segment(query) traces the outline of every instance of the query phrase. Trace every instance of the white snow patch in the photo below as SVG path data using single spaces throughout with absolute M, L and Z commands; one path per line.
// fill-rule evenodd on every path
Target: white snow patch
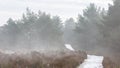
M 69 44 L 65 44 L 65 47 L 70 50 L 75 51 L 71 45 Z
M 104 57 L 102 56 L 89 55 L 87 55 L 87 59 L 85 59 L 83 63 L 79 66 L 76 68 L 103 68 L 102 62 L 103 62 Z

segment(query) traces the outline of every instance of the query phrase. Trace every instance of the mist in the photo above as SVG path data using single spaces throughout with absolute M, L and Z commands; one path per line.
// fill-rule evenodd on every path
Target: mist
M 120 37 L 119 39 L 120 33 L 120 9 L 119 4 L 120 6 L 120 1 L 118 0 L 113 1 L 113 4 L 109 4 L 107 11 L 105 8 L 104 8 L 93 3 L 89 4 L 87 7 L 82 10 L 81 8 L 82 14 L 80 12 L 77 16 L 77 18 L 73 17 L 67 19 L 66 18 L 64 22 L 59 15 L 53 16 L 51 14 L 44 12 L 42 12 L 42 10 L 37 11 L 39 12 L 33 12 L 30 8 L 26 8 L 26 12 L 25 12 L 20 16 L 23 16 L 19 19 L 9 18 L 6 23 L 2 26 L 0 26 L 0 48 L 1 52 L 3 50 L 10 52 L 11 51 L 19 51 L 23 52 L 28 51 L 41 51 L 45 52 L 50 51 L 63 51 L 68 50 L 65 48 L 65 44 L 71 44 L 76 51 L 80 50 L 83 51 L 87 52 L 87 53 L 100 55 L 109 56 L 118 60 L 120 56 Z M 117 57 L 114 56 L 118 55 L 117 56 Z

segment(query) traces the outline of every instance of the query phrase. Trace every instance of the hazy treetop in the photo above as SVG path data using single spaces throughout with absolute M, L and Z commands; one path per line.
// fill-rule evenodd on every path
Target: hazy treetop
M 66 18 L 73 17 L 73 18 L 77 17 L 78 13 L 82 12 L 82 8 L 83 9 L 87 6 L 88 6 L 90 2 L 95 3 L 99 6 L 103 7 L 107 7 L 107 3 L 108 3 L 112 2 L 108 0 L 0 0 L 0 25 L 4 24 L 7 21 L 9 17 L 12 17 L 13 19 L 17 19 L 21 17 L 22 13 L 24 13 L 26 8 L 28 7 L 34 11 L 36 11 L 41 10 L 51 14 L 52 15 L 59 15 L 64 21 Z

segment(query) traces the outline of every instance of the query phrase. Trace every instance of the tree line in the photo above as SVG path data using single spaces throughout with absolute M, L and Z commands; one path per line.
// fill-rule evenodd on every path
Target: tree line
M 10 18 L 9 19 L 5 25 L 0 27 L 0 47 L 9 49 L 10 48 L 28 48 L 30 49 L 36 47 L 40 48 L 57 49 L 64 49 L 64 44 L 67 43 L 72 44 L 75 49 L 78 49 L 92 51 L 90 50 L 98 51 L 102 49 L 106 49 L 119 52 L 120 50 L 120 37 L 119 39 L 120 33 L 120 6 L 120 2 L 119 0 L 115 0 L 114 2 L 113 0 L 113 5 L 109 5 L 109 6 L 108 10 L 98 7 L 94 4 L 90 4 L 87 8 L 83 10 L 83 14 L 79 14 L 76 22 L 72 17 L 64 22 L 64 25 L 61 23 L 62 21 L 59 16 L 52 16 L 44 12 L 38 11 L 38 13 L 36 13 L 32 12 L 29 8 L 26 9 L 26 13 L 23 14 L 21 19 L 17 20 L 12 20 L 14 19 Z

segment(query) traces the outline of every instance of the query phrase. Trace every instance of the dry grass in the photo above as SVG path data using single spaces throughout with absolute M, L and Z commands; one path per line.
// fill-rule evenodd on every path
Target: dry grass
M 12 54 L 8 54 L 0 53 L 0 68 L 77 68 L 77 66 L 79 66 L 82 62 L 83 64 L 84 59 L 88 58 L 87 57 L 87 54 L 85 52 L 79 51 L 74 51 L 76 52 L 70 51 L 66 51 L 58 52 L 54 51 L 43 53 L 38 52 L 34 51 L 31 52 L 26 54 L 15 54 L 17 53 Z M 104 68 L 120 68 L 119 66 L 118 66 L 108 58 L 106 56 L 103 61 L 103 64 Z
M 6 54 L 0 53 L 0 68 L 75 68 L 84 61 L 85 58 L 86 60 L 87 56 L 85 52 L 78 51 L 74 52 L 69 51 L 63 52 L 58 52 L 46 53 L 42 53 L 34 51 L 33 52 L 26 54 L 19 55 L 15 54 Z
M 103 63 L 102 63 L 104 67 L 105 68 L 120 68 L 118 64 L 115 63 L 107 57 L 104 57 Z

